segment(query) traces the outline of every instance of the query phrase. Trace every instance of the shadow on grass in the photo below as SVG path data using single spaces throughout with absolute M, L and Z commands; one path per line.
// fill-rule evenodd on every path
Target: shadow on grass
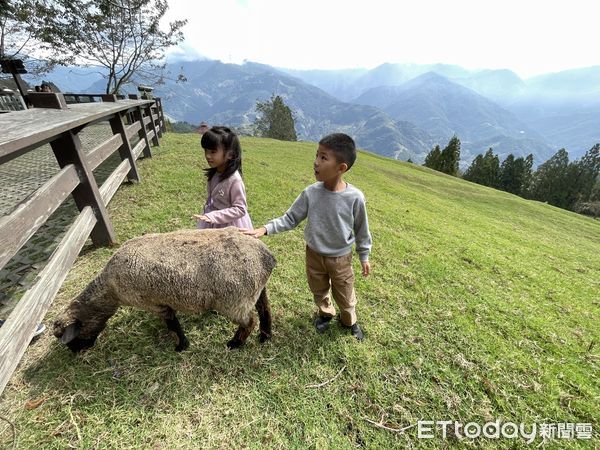
M 100 335 L 95 346 L 83 353 L 75 355 L 55 338 L 48 352 L 24 371 L 24 380 L 30 387 L 30 398 L 48 398 L 52 402 L 75 396 L 80 407 L 91 408 L 98 414 L 104 409 L 108 415 L 114 408 L 131 410 L 160 411 L 166 403 L 172 405 L 209 394 L 212 388 L 233 383 L 254 383 L 260 391 L 261 385 L 279 377 L 286 379 L 302 371 L 301 367 L 343 366 L 344 358 L 339 339 L 352 338 L 335 320 L 327 333 L 320 335 L 315 332 L 309 315 L 278 320 L 274 316 L 273 339 L 263 344 L 258 343 L 258 333 L 255 329 L 242 348 L 237 350 L 227 350 L 226 343 L 233 335 L 237 326 L 224 317 L 213 312 L 208 312 L 201 316 L 179 314 L 179 318 L 190 343 L 189 349 L 180 353 L 174 351 L 175 343 L 161 320 L 144 311 L 121 308 Z

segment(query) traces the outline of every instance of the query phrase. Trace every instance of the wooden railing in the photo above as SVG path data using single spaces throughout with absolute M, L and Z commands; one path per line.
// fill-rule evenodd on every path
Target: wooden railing
M 67 104 L 82 103 L 101 102 L 105 94 L 90 94 L 68 93 L 63 93 Z M 127 98 L 123 95 L 117 95 L 117 99 L 120 100 Z
M 30 289 L 23 296 L 0 330 L 0 395 L 17 366 L 34 334 L 37 324 L 41 322 L 73 263 L 88 237 L 97 245 L 109 245 L 115 243 L 115 235 L 106 207 L 125 177 L 133 181 L 140 181 L 135 161 L 140 154 L 151 157 L 150 142 L 157 146 L 165 128 L 164 116 L 160 100 L 117 100 L 116 96 L 103 96 L 103 102 L 74 104 L 67 106 L 62 94 L 39 93 L 30 95 L 34 108 L 0 115 L 0 165 L 40 146 L 49 143 L 61 170 L 9 214 L 0 218 L 0 270 L 8 262 L 62 203 L 72 195 L 80 212 Z M 108 120 L 113 136 L 85 153 L 78 134 L 88 125 Z M 91 172 L 115 151 L 119 152 L 122 161 L 100 188 Z M 42 104 L 53 108 L 40 108 Z
M 16 95 L 12 91 L 4 90 L 0 90 L 0 113 L 4 113 L 14 111 L 26 109 L 26 106 L 23 101 L 21 97 Z

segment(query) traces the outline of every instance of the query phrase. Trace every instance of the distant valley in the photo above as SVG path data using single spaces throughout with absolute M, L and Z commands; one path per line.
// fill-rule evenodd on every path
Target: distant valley
M 257 100 L 265 101 L 273 94 L 282 96 L 287 104 L 294 110 L 298 137 L 303 140 L 317 140 L 328 132 L 343 131 L 354 137 L 360 147 L 393 158 L 421 162 L 432 147 L 438 143 L 442 148 L 455 133 L 462 141 L 461 159 L 464 166 L 475 156 L 491 147 L 503 158 L 510 153 L 521 156 L 533 153 L 537 164 L 545 161 L 560 148 L 565 147 L 573 158 L 579 157 L 600 140 L 600 66 L 545 75 L 526 80 L 507 70 L 470 71 L 458 66 L 444 65 L 384 64 L 371 70 L 357 69 L 334 71 L 317 70 L 305 71 L 282 69 L 250 62 L 240 65 L 208 60 L 174 63 L 167 66 L 171 73 L 183 72 L 188 80 L 184 84 L 168 80 L 155 90 L 155 94 L 163 98 L 166 113 L 173 119 L 197 124 L 203 120 L 210 124 L 225 123 L 249 131 L 255 117 L 254 108 Z M 45 78 L 56 83 L 63 91 L 103 92 L 104 86 L 99 74 L 79 68 L 76 73 L 63 69 Z

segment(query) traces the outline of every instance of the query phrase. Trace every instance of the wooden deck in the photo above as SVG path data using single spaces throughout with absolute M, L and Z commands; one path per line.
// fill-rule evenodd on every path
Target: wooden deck
M 0 271 L 0 318 L 5 318 L 14 307 L 17 301 L 32 284 L 78 213 L 78 210 L 73 200 L 69 199 L 58 208 L 38 231 Z M 46 144 L 0 166 L 0 217 L 8 215 L 29 198 L 41 187 L 61 170 L 52 152 L 50 145 Z M 83 149 L 87 153 L 111 137 L 112 132 L 108 122 L 100 122 L 85 128 L 80 134 Z M 116 152 L 92 172 L 100 187 L 121 161 Z
M 149 101 L 141 100 L 122 100 L 118 102 L 72 104 L 66 110 L 56 109 L 35 108 L 27 110 L 13 112 L 9 114 L 0 115 L 0 164 L 18 156 L 33 148 L 49 142 L 53 140 L 66 131 L 93 124 L 98 120 L 107 120 L 107 116 L 122 110 L 125 104 L 134 108 L 141 105 L 146 105 Z
M 28 265 L 37 271 L 32 281 L 0 329 L 0 394 L 31 340 L 36 326 L 43 318 L 78 253 L 89 237 L 95 245 L 112 245 L 116 240 L 106 206 L 124 179 L 140 182 L 136 161 L 140 155 L 151 156 L 151 145 L 158 145 L 164 129 L 164 114 L 159 100 L 117 100 L 116 96 L 102 96 L 102 102 L 67 105 L 61 94 L 45 94 L 31 104 L 45 106 L 0 115 L 0 183 L 5 183 L 5 189 L 0 190 L 5 206 L 0 217 L 0 270 L 12 281 L 19 278 L 10 269 L 19 264 Z M 40 234 L 62 210 L 73 214 L 64 224 L 63 236 L 59 239 L 53 236 L 56 246 L 46 246 Z M 82 138 L 101 121 L 109 132 L 96 142 L 87 142 Z M 116 157 L 116 165 L 103 183 L 98 178 L 98 169 Z M 24 249 L 31 248 L 31 244 L 45 248 L 35 256 L 47 256 L 49 248 L 52 252 L 44 263 L 28 254 L 23 255 Z M 6 201 L 7 194 L 12 194 L 13 199 Z M 45 167 L 40 177 L 40 167 Z

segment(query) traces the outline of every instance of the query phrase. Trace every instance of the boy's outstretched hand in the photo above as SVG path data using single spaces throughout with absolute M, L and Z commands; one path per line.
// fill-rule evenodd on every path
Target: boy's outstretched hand
M 361 261 L 362 271 L 362 275 L 363 277 L 367 277 L 370 273 L 371 269 L 369 261 L 368 260 L 366 261 Z
M 247 235 L 252 236 L 256 238 L 259 238 L 266 235 L 267 231 L 265 227 L 261 227 L 257 229 L 250 229 L 240 228 L 239 230 L 243 233 Z

